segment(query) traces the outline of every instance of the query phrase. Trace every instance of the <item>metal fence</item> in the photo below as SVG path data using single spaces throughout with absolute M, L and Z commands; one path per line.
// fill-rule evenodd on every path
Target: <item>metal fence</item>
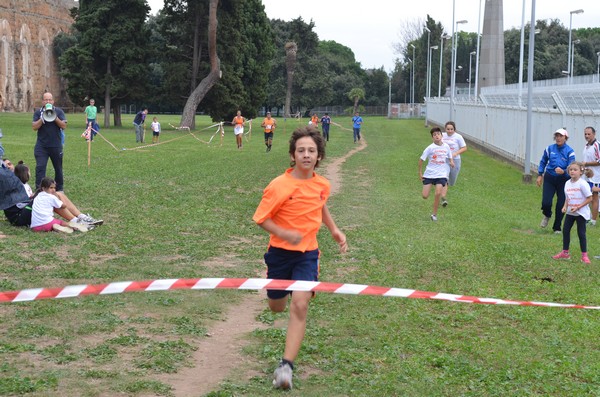
M 524 167 L 527 153 L 526 137 L 527 115 L 527 84 L 521 90 L 515 85 L 499 87 L 487 87 L 482 90 L 478 101 L 473 97 L 457 96 L 453 108 L 453 114 L 450 114 L 450 98 L 432 98 L 426 103 L 428 120 L 434 124 L 443 125 L 448 119 L 456 122 L 458 131 L 467 139 L 482 147 Z M 563 84 L 567 78 L 535 83 L 533 87 L 532 128 L 530 151 L 531 170 L 535 172 L 544 149 L 553 142 L 553 131 L 564 126 L 570 134 L 568 144 L 575 150 L 577 158 L 581 158 L 586 142 L 582 133 L 586 126 L 600 127 L 600 85 L 593 75 L 573 79 L 570 85 Z

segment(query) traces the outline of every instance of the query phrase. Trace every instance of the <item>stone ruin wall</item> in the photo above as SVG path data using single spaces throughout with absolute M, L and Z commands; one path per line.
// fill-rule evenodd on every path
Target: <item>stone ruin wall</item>
M 57 106 L 67 106 L 68 100 L 64 83 L 60 78 L 58 72 L 58 62 L 53 53 L 53 39 L 61 32 L 69 32 L 73 21 L 70 15 L 70 9 L 78 6 L 78 2 L 71 0 L 0 0 L 0 111 L 29 112 L 42 105 L 41 99 L 44 92 L 52 92 Z

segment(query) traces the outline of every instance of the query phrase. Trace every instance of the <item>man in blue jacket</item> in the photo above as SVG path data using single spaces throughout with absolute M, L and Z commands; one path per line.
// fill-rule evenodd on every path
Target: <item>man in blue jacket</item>
M 53 106 L 54 102 L 53 95 L 49 92 L 43 93 L 43 108 L 34 111 L 32 126 L 33 130 L 37 132 L 37 140 L 34 149 L 34 154 L 36 162 L 35 174 L 36 184 L 36 189 L 39 188 L 41 181 L 46 175 L 46 171 L 48 159 L 50 159 L 55 171 L 56 191 L 64 191 L 63 164 L 63 156 L 64 130 L 67 126 L 67 120 L 65 114 L 62 109 Z M 42 116 L 48 105 L 55 112 L 56 118 L 52 121 L 46 121 Z
M 540 227 L 544 228 L 548 225 L 549 221 L 552 216 L 552 202 L 555 194 L 557 198 L 555 209 L 555 219 L 553 225 L 553 229 L 555 233 L 560 233 L 562 220 L 564 215 L 562 211 L 565 201 L 564 187 L 566 182 L 570 177 L 567 171 L 567 167 L 576 160 L 574 151 L 566 142 L 568 139 L 568 133 L 565 129 L 561 128 L 555 131 L 554 136 L 555 143 L 549 146 L 545 149 L 539 164 L 536 183 L 538 187 L 543 186 L 542 207 L 543 216 Z

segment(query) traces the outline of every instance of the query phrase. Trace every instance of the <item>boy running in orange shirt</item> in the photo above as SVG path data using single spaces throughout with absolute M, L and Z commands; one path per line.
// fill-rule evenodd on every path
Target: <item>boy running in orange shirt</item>
M 266 151 L 270 152 L 272 144 L 273 136 L 274 129 L 276 128 L 276 120 L 271 117 L 271 113 L 267 111 L 266 116 L 261 125 L 264 129 L 265 140 L 265 144 L 267 148 Z
M 305 126 L 294 131 L 290 140 L 289 152 L 292 166 L 283 174 L 273 180 L 264 190 L 262 199 L 253 217 L 254 221 L 270 234 L 269 248 L 264 256 L 267 267 L 267 278 L 275 279 L 318 281 L 320 251 L 318 247 L 317 234 L 322 223 L 326 225 L 334 239 L 338 242 L 341 254 L 347 251 L 346 236 L 336 225 L 326 205 L 330 192 L 330 184 L 327 179 L 315 173 L 315 169 L 325 156 L 325 147 L 323 139 L 317 130 L 310 126 Z M 267 290 L 270 309 L 275 312 L 284 312 L 291 293 L 290 312 L 284 354 L 278 367 L 275 371 L 273 384 L 275 388 L 292 389 L 292 379 L 293 363 L 299 352 L 305 333 L 308 308 L 313 292 L 293 291 Z

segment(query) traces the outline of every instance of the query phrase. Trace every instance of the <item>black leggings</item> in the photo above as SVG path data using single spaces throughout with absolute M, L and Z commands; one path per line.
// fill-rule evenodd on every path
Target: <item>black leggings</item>
M 569 250 L 570 240 L 570 234 L 572 226 L 576 221 L 577 225 L 577 232 L 579 239 L 581 251 L 582 253 L 587 252 L 586 225 L 586 220 L 582 215 L 575 216 L 567 214 L 565 217 L 563 228 L 563 250 Z

